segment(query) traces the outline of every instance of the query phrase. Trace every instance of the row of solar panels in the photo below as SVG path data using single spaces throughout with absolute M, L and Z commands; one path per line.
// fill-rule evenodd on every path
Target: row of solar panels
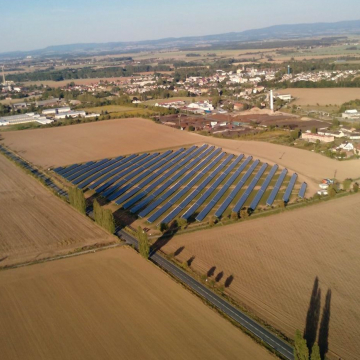
M 204 145 L 198 149 L 195 145 L 187 150 L 182 148 L 175 152 L 169 151 L 162 154 L 157 153 L 153 154 L 132 155 L 125 158 L 121 156 L 112 160 L 104 159 L 96 163 L 75 164 L 65 168 L 60 167 L 53 170 L 82 189 L 89 187 L 110 200 L 116 200 L 116 204 L 120 205 L 128 200 L 123 206 L 134 214 L 143 209 L 138 215 L 144 218 L 165 201 L 167 202 L 148 218 L 149 222 L 154 222 L 181 199 L 201 180 L 200 184 L 171 211 L 161 222 L 168 223 L 180 213 L 215 179 L 214 183 L 201 196 L 181 217 L 188 219 L 195 213 L 214 192 L 218 187 L 243 159 L 243 155 L 238 156 L 227 169 L 221 172 L 235 156 L 230 155 L 223 161 L 225 154 L 219 149 Z M 202 211 L 197 215 L 196 220 L 202 221 L 224 195 L 242 172 L 251 163 L 252 157 L 248 157 L 230 177 Z M 214 214 L 219 218 L 231 203 L 259 164 L 259 160 L 255 160 Z M 244 205 L 265 171 L 268 165 L 264 163 L 232 210 L 238 212 Z M 249 207 L 254 211 L 279 167 L 275 165 L 271 170 Z M 284 180 L 287 173 L 286 168 L 281 174 L 267 201 L 267 205 L 272 205 Z M 293 174 L 283 197 L 284 202 L 288 202 L 297 178 L 297 174 Z M 306 182 L 301 186 L 299 197 L 304 198 L 306 190 Z M 180 188 L 179 192 L 172 196 Z M 155 193 L 150 193 L 155 189 Z

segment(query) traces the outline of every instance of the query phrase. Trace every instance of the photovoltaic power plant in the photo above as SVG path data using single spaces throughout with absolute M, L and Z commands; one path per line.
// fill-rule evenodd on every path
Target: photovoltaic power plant
M 227 216 L 233 211 L 238 212 L 245 206 L 253 211 L 260 205 L 271 205 L 277 200 L 289 201 L 297 180 L 297 175 L 287 176 L 288 171 L 279 169 L 276 164 L 267 172 L 269 166 L 250 156 L 227 154 L 219 148 L 205 144 L 204 145 L 152 153 L 136 154 L 72 165 L 65 167 L 56 167 L 54 172 L 82 190 L 97 194 L 116 204 L 122 209 L 145 219 L 150 223 L 169 223 L 180 217 L 187 220 L 192 218 L 200 222 L 210 215 L 218 217 Z M 304 198 L 307 186 L 303 183 L 298 193 L 298 198 Z M 265 192 L 270 194 L 265 204 Z

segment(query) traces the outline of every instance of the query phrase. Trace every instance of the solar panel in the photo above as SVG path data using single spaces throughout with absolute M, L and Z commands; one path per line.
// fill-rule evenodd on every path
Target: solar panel
M 92 175 L 98 176 L 98 175 L 101 171 L 105 169 L 108 170 L 111 165 L 116 164 L 123 158 L 122 156 L 115 159 L 113 159 L 109 161 L 106 161 L 103 163 L 101 165 L 99 161 L 98 166 L 89 171 L 82 175 L 83 176 L 78 177 L 71 182 L 76 185 L 77 185 L 84 181 L 85 179 L 85 183 L 88 179 L 92 179 L 93 177 Z M 88 182 L 89 183 L 92 181 Z
M 291 178 L 287 188 L 283 197 L 283 201 L 285 202 L 289 202 L 289 201 L 292 191 L 297 179 L 297 175 L 298 174 L 294 173 Z
M 171 170 L 165 173 L 158 179 L 148 187 L 142 190 L 142 192 L 131 199 L 123 205 L 124 210 L 129 208 L 147 195 L 164 181 L 170 177 L 179 169 L 190 160 L 198 154 L 196 153 L 202 151 L 195 146 L 193 146 L 184 153 L 177 158 L 172 160 L 169 164 L 169 168 L 173 167 Z M 141 205 L 142 203 L 138 204 L 142 206 L 138 210 L 147 204 Z M 182 161 L 178 162 L 180 159 L 184 159 Z M 194 149 L 198 149 L 194 152 L 193 151 Z
M 252 160 L 252 156 L 249 156 L 240 166 L 230 178 L 226 182 L 223 186 L 215 195 L 207 205 L 198 215 L 196 218 L 197 221 L 202 221 L 222 197 L 234 182 L 236 179 L 240 174 L 246 167 L 250 162 Z
M 281 173 L 276 183 L 274 188 L 271 193 L 266 203 L 270 206 L 272 205 L 277 195 L 284 180 L 287 174 L 288 170 L 286 169 L 284 169 Z
M 91 176 L 89 177 L 90 174 L 86 174 L 84 175 L 84 179 L 80 180 L 81 179 L 76 179 L 77 184 L 79 189 L 84 189 L 88 185 L 106 173 L 111 171 L 113 169 L 120 166 L 123 162 L 125 158 L 123 156 L 119 156 L 121 157 L 116 158 L 101 166 L 101 168 L 93 170 Z
M 144 217 L 154 210 L 156 207 L 166 200 L 176 191 L 187 181 L 194 176 L 194 174 L 210 161 L 213 157 L 217 155 L 220 149 L 213 151 L 214 147 L 210 147 L 196 159 L 192 161 L 196 163 L 201 162 L 197 165 L 179 181 L 164 193 L 161 197 L 157 199 L 142 211 L 139 214 L 140 217 Z M 188 170 L 186 165 L 183 172 L 185 173 Z M 205 154 L 207 156 L 204 158 Z
M 143 154 L 139 156 L 137 154 L 133 154 L 120 161 L 117 165 L 113 165 L 112 167 L 101 172 L 102 173 L 100 179 L 98 179 L 95 183 L 90 185 L 88 189 L 94 189 L 100 185 L 105 181 L 118 173 L 129 166 L 133 165 L 134 164 L 138 161 L 139 161 L 148 155 L 149 154 Z
M 168 169 L 174 165 L 174 161 L 177 162 L 182 158 L 180 156 L 185 149 L 181 149 L 174 153 L 173 153 L 167 158 L 163 160 L 153 168 L 146 171 L 141 175 L 141 179 L 132 181 L 131 182 L 135 187 L 130 191 L 127 192 L 115 202 L 118 206 L 119 205 L 134 195 L 148 185 L 162 174 Z M 140 180 L 144 179 L 147 175 L 148 177 L 139 184 L 137 184 Z
M 142 154 L 133 160 L 126 164 L 125 164 L 117 169 L 106 175 L 104 178 L 110 178 L 110 180 L 100 186 L 100 187 L 94 190 L 98 193 L 102 192 L 129 172 L 135 169 L 139 166 L 148 161 L 151 155 L 147 154 Z M 92 188 L 98 183 L 98 182 L 103 183 L 103 179 L 100 179 L 100 180 L 91 186 L 89 187 Z
M 134 168 L 136 169 L 128 169 L 123 171 L 123 175 L 120 177 L 118 177 L 116 181 L 113 181 L 113 185 L 103 192 L 102 195 L 110 200 L 114 200 L 112 199 L 114 198 L 109 196 L 118 189 L 124 184 L 131 179 L 143 171 L 150 166 L 157 162 L 161 158 L 162 158 L 164 154 L 154 153 L 144 160 L 144 163 L 140 165 L 140 163 Z M 123 177 L 123 179 L 119 181 L 118 180 Z
M 204 152 L 204 146 L 195 152 L 196 154 L 193 159 L 190 163 L 186 163 L 181 167 L 179 171 L 174 174 L 171 178 L 163 183 L 160 187 L 134 207 L 130 211 L 134 214 L 147 205 L 153 200 L 174 184 L 174 182 L 182 176 L 188 171 L 194 168 L 206 155 L 212 151 L 214 147 L 207 148 L 207 145 L 205 148 L 206 149 Z
M 193 191 L 171 212 L 160 222 L 167 223 L 168 223 L 176 217 L 194 198 L 203 190 L 226 165 L 230 162 L 234 155 L 229 155 L 216 169 L 207 176 L 197 188 Z M 226 154 L 222 153 L 216 160 L 215 164 Z
M 166 211 L 171 207 L 180 199 L 202 178 L 221 160 L 224 155 L 225 157 L 225 153 L 221 153 L 216 159 L 212 161 L 202 170 L 182 189 L 172 198 L 167 200 L 166 204 L 161 208 L 156 211 L 148 220 L 150 223 L 155 221 L 157 219 Z M 169 220 L 165 222 L 169 222 L 171 220 Z
M 264 194 L 268 187 L 277 170 L 278 170 L 278 165 L 274 165 L 266 178 L 260 189 L 253 200 L 250 205 L 250 209 L 255 210 Z
M 70 171 L 79 166 L 81 165 L 78 164 L 74 164 L 64 168 L 62 167 L 60 167 L 56 169 L 54 169 L 55 172 L 61 175 L 65 174 L 66 172 Z
M 106 163 L 109 162 L 109 159 L 104 159 L 91 165 L 85 168 L 80 171 L 78 171 L 67 178 L 67 179 L 73 183 L 74 183 L 74 180 L 85 175 L 95 169 L 97 169 Z
M 247 180 L 251 175 L 259 163 L 261 161 L 257 160 L 251 165 L 251 166 L 247 172 L 246 172 L 230 194 L 215 213 L 215 216 L 219 218 L 224 212 L 230 204 L 241 189 Z
M 113 201 L 123 194 L 136 185 L 151 174 L 154 175 L 154 172 L 159 168 L 160 168 L 171 160 L 175 156 L 180 152 L 172 153 L 172 151 L 168 151 L 153 161 L 155 165 L 149 164 L 147 168 L 142 172 L 140 172 L 140 175 L 126 184 L 125 186 L 121 187 L 109 197 L 109 200 Z M 150 182 L 149 178 L 145 180 L 145 184 Z M 134 174 L 130 175 L 133 179 Z M 121 205 L 121 202 L 117 203 Z
M 244 193 L 236 204 L 233 209 L 234 212 L 239 212 L 242 208 L 253 190 L 257 184 L 261 177 L 265 171 L 268 165 L 269 164 L 265 163 L 261 167 L 247 188 Z
M 229 174 L 242 159 L 244 155 L 240 155 L 235 160 L 216 180 L 211 186 L 196 202 L 196 203 L 191 206 L 181 217 L 187 220 L 195 213 L 195 212 L 206 200 L 216 189 Z
M 307 187 L 307 183 L 305 181 L 301 186 L 299 193 L 299 198 L 304 198 L 305 196 L 306 191 Z
M 70 171 L 69 171 L 61 175 L 66 179 L 67 179 L 72 175 L 77 172 L 81 171 L 94 164 L 94 162 L 92 161 L 90 161 L 75 168 Z

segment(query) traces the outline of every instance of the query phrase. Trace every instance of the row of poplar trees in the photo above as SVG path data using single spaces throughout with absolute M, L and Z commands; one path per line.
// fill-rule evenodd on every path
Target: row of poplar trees
M 115 223 L 113 214 L 111 210 L 109 209 L 103 209 L 100 205 L 97 200 L 94 200 L 93 205 L 93 209 L 94 219 L 97 224 L 112 234 L 115 232 Z
M 115 223 L 113 214 L 110 209 L 103 209 L 100 205 L 96 199 L 93 203 L 94 219 L 97 224 L 102 227 L 109 232 L 113 234 L 115 231 Z M 81 213 L 85 215 L 86 213 L 86 203 L 83 191 L 76 187 L 70 188 L 68 193 L 69 195 L 69 201 L 72 206 Z

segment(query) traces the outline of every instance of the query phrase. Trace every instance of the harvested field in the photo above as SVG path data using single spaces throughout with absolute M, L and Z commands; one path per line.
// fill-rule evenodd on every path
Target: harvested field
M 244 334 L 157 268 L 143 259 L 130 248 L 120 248 L 89 255 L 6 271 L 0 273 L 0 307 L 7 310 L 0 313 L 0 346 L 3 359 L 45 359 L 155 359 L 274 359 L 274 357 Z
M 360 243 L 359 239 L 360 195 L 354 195 L 297 210 L 286 212 L 276 216 L 257 219 L 229 226 L 174 237 L 161 249 L 168 253 L 173 253 L 182 248 L 177 257 L 180 262 L 193 258 L 191 267 L 205 275 L 212 267 L 216 267 L 213 278 L 223 271 L 223 276 L 219 282 L 223 283 L 231 274 L 235 277 L 226 292 L 260 317 L 292 338 L 297 327 L 303 331 L 315 277 L 319 276 L 321 292 L 321 308 L 325 303 L 325 298 L 328 288 L 332 290 L 330 325 L 329 347 L 333 355 L 346 359 L 358 359 L 360 353 L 359 336 L 360 306 L 358 300 L 360 296 Z
M 114 238 L 106 233 L 88 219 L 77 212 L 47 190 L 33 178 L 25 173 L 0 154 L 0 176 L 1 180 L 0 203 L 0 266 L 35 260 L 68 252 L 84 246 L 114 241 Z
M 332 178 L 336 168 L 338 180 L 343 180 L 347 178 L 360 179 L 360 161 L 354 160 L 340 162 L 309 151 L 257 141 L 244 141 L 207 137 L 192 133 L 178 130 L 166 126 L 158 125 L 146 119 L 121 119 L 55 128 L 6 132 L 2 133 L 4 144 L 32 163 L 45 167 L 54 166 L 63 166 L 78 162 L 92 161 L 108 157 L 114 157 L 125 154 L 163 149 L 192 144 L 199 145 L 205 143 L 215 145 L 230 153 L 250 155 L 270 164 L 277 164 L 299 174 L 299 181 L 307 181 L 309 185 L 309 190 L 315 192 L 318 182 L 325 177 Z
M 308 89 L 303 88 L 299 89 L 291 88 L 289 89 L 282 89 L 278 91 L 281 94 L 290 94 L 297 99 L 292 103 L 299 105 L 317 105 L 315 104 L 324 105 L 342 105 L 343 103 L 351 100 L 360 99 L 360 88 L 330 88 Z
M 200 141 L 196 135 L 186 132 L 182 132 L 156 124 L 150 120 L 135 118 L 131 119 L 123 119 L 89 123 L 58 128 L 39 129 L 38 131 L 27 131 L 3 133 L 5 144 L 28 160 L 43 167 L 60 166 L 78 162 L 82 162 L 121 155 L 179 146 Z

